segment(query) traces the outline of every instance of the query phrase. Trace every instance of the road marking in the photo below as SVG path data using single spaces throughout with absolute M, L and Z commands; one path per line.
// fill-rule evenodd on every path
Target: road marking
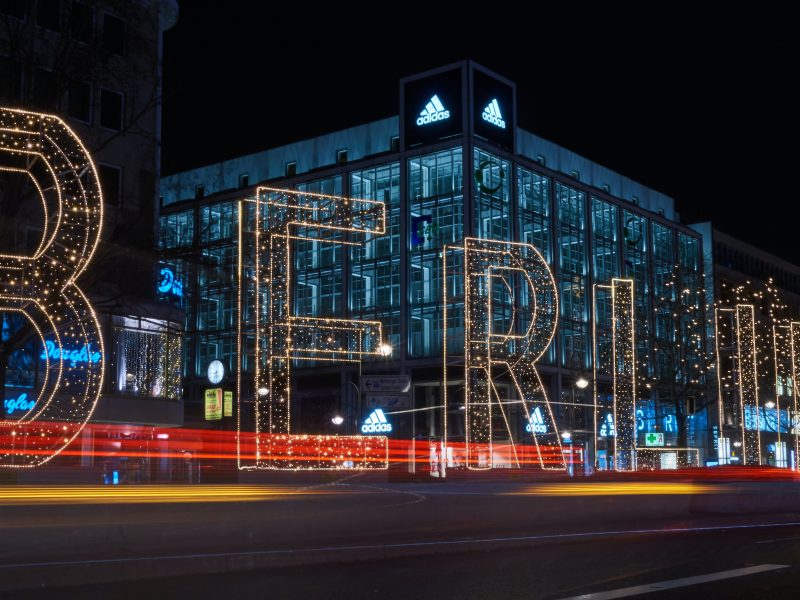
M 760 573 L 787 568 L 791 565 L 764 564 L 696 576 L 665 581 L 600 592 L 581 595 L 568 598 L 563 600 L 608 600 L 627 597 L 671 589 L 690 586 Z
M 787 537 L 783 538 L 777 538 L 757 541 L 753 543 L 757 544 L 763 544 L 779 542 L 786 541 L 791 541 L 800 540 L 800 537 Z
M 370 550 L 383 551 L 397 549 L 420 548 L 443 546 L 461 546 L 497 543 L 506 543 L 557 540 L 565 540 L 609 536 L 645 534 L 666 534 L 754 529 L 796 526 L 800 526 L 800 522 L 737 525 L 725 525 L 697 527 L 604 531 L 489 538 L 475 538 L 383 544 L 370 544 L 347 546 L 337 546 L 211 553 L 204 553 L 173 555 L 156 555 L 136 557 L 101 559 L 88 559 L 40 562 L 0 564 L 0 570 L 20 568 L 38 568 L 52 566 L 68 566 L 110 564 L 153 560 L 158 561 L 174 560 L 270 556 L 297 556 L 310 553 L 327 553 Z

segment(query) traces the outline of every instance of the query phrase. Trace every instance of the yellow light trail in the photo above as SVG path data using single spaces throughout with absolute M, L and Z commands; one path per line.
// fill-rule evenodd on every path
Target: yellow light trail
M 0 505 L 67 504 L 133 504 L 166 503 L 228 502 L 247 502 L 283 499 L 287 497 L 341 494 L 345 489 L 338 487 L 334 490 L 329 487 L 312 489 L 288 486 L 244 485 L 143 485 L 114 487 L 106 486 L 75 486 L 41 487 L 25 486 L 0 488 Z
M 688 495 L 718 493 L 720 488 L 712 485 L 694 483 L 672 482 L 624 482 L 619 483 L 574 483 L 542 484 L 528 487 L 516 492 L 511 492 L 506 495 L 561 496 L 597 496 L 652 495 Z

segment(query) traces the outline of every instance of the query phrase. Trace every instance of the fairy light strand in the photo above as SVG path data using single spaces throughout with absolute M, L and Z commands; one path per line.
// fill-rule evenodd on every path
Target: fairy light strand
M 742 454 L 742 465 L 759 465 L 761 461 L 760 418 L 758 400 L 758 379 L 756 349 L 755 314 L 753 304 L 737 304 L 731 308 L 718 308 L 717 313 L 717 322 L 716 341 L 718 357 L 718 372 L 720 379 L 719 395 L 720 413 L 720 429 L 722 433 L 724 403 L 725 385 L 723 380 L 736 381 L 739 400 L 738 404 L 740 419 L 738 430 Z M 721 348 L 731 347 L 725 344 L 725 339 L 733 348 L 723 367 L 723 356 Z M 754 416 L 755 428 L 747 428 L 745 415 L 749 413 Z M 731 317 L 729 322 L 720 324 L 719 314 L 727 314 Z M 725 329 L 730 330 L 726 335 Z M 722 336 L 723 343 L 719 344 Z
M 637 467 L 636 462 L 636 443 L 637 437 L 636 414 L 636 358 L 634 303 L 634 281 L 630 279 L 621 279 L 613 278 L 612 283 L 612 301 L 613 403 L 613 415 L 615 432 L 614 441 L 615 471 L 635 471 Z
M 798 365 L 798 360 L 800 360 L 800 322 L 794 321 L 789 324 L 790 332 L 791 379 L 793 414 L 791 415 L 790 430 L 794 432 L 794 441 L 796 462 L 800 463 L 800 414 L 798 411 L 800 404 L 797 397 L 798 393 L 797 381 Z M 795 469 L 800 470 L 800 464 L 797 464 Z

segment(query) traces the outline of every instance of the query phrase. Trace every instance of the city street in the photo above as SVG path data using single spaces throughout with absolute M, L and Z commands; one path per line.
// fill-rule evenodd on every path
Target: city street
M 794 482 L 716 483 L 670 481 L 611 482 L 386 484 L 353 477 L 342 482 L 313 485 L 266 485 L 99 488 L 106 496 L 92 496 L 92 488 L 0 488 L 2 547 L 0 585 L 6 598 L 69 597 L 81 585 L 79 597 L 192 597 L 231 593 L 244 597 L 319 598 L 407 598 L 462 597 L 469 598 L 559 598 L 631 587 L 636 590 L 603 597 L 627 597 L 645 592 L 644 585 L 677 586 L 660 597 L 698 597 L 713 591 L 714 597 L 787 597 L 800 580 L 800 489 Z M 673 582 L 700 576 L 699 581 Z
M 234 1 L 0 0 L 0 600 L 35 599 L 482 599 L 743 598 L 800 600 L 800 257 L 796 220 L 778 212 L 796 185 L 799 121 L 793 77 L 800 45 L 791 8 L 683 11 L 671 4 L 538 3 L 533 11 L 435 4 L 356 7 Z

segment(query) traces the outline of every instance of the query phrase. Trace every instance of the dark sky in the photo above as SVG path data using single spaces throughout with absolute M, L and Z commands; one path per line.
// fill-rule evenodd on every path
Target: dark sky
M 795 19 L 785 12 L 762 13 L 760 4 L 734 10 L 729 2 L 720 13 L 675 9 L 675 3 L 650 3 L 647 8 L 616 8 L 560 3 L 558 8 L 531 3 L 524 17 L 508 4 L 492 3 L 478 13 L 438 3 L 371 4 L 361 11 L 319 13 L 298 1 L 298 9 L 256 12 L 257 1 L 183 2 L 177 26 L 165 35 L 164 173 L 170 173 L 397 114 L 398 78 L 468 57 L 517 82 L 518 125 L 675 198 L 684 222 L 712 219 L 719 228 L 800 265 L 795 208 L 800 134 L 798 81 L 800 61 Z M 400 17 L 392 20 L 381 15 L 387 10 L 401 10 Z

